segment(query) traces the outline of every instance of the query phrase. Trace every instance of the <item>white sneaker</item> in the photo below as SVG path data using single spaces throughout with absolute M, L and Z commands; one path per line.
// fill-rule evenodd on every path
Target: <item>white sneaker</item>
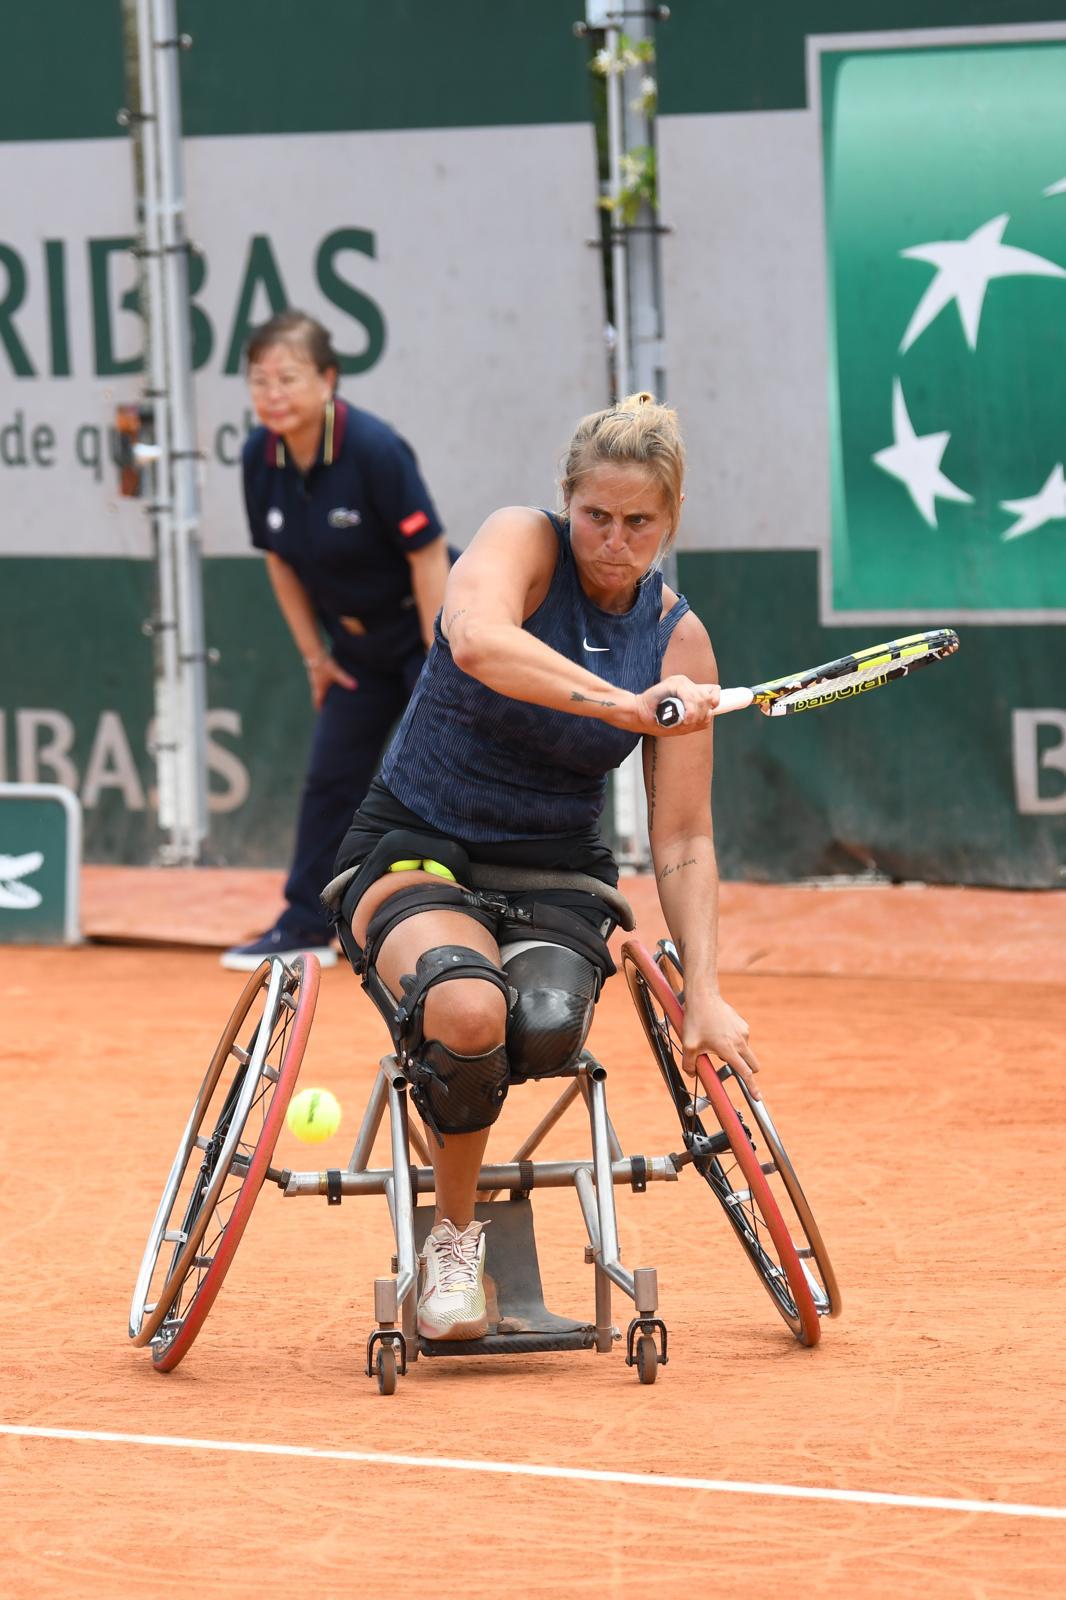
M 474 1220 L 461 1232 L 448 1220 L 433 1227 L 426 1239 L 424 1249 L 425 1275 L 417 1306 L 417 1327 L 420 1335 L 431 1340 L 472 1340 L 484 1337 L 488 1330 L 484 1284 L 485 1242 L 482 1223 Z

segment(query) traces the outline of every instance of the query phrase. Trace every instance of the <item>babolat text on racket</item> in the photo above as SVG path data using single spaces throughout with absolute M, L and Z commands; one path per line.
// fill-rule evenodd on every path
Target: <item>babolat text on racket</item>
M 783 716 L 836 703 L 882 686 L 954 653 L 960 644 L 953 629 L 941 628 L 876 645 L 813 668 L 753 686 L 723 689 L 714 716 L 755 706 L 767 716 Z M 662 727 L 678 726 L 685 719 L 684 703 L 674 695 L 661 700 L 655 716 Z

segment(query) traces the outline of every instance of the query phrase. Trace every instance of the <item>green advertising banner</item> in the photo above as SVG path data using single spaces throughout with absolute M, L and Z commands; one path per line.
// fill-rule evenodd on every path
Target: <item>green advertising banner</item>
M 81 812 L 77 801 L 67 788 L 57 785 L 13 785 L 0 782 L 0 943 L 76 943 L 79 937 L 78 896 L 81 856 Z
M 1066 168 L 1066 11 L 1044 0 L 709 0 L 673 10 L 657 34 L 663 281 L 669 391 L 690 441 L 680 583 L 710 631 L 724 683 L 748 683 L 936 624 L 957 625 L 962 648 L 950 662 L 884 693 L 776 725 L 761 717 L 727 718 L 716 733 L 715 819 L 720 861 L 726 875 L 762 879 L 873 872 L 900 879 L 1051 888 L 1066 886 Z
M 824 154 L 831 339 L 832 615 L 914 620 L 1049 621 L 1066 619 L 1066 223 L 1066 38 L 1041 42 L 841 48 L 826 40 L 818 56 Z

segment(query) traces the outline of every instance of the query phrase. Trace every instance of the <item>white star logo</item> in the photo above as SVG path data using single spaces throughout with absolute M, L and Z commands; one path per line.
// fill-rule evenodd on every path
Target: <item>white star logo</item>
M 1045 258 L 1028 251 L 1000 243 L 1010 214 L 1004 214 L 984 224 L 964 241 L 942 241 L 918 245 L 901 251 L 902 256 L 927 262 L 939 268 L 937 274 L 923 295 L 907 328 L 900 346 L 900 353 L 905 353 L 952 300 L 956 302 L 967 341 L 971 349 L 975 349 L 985 294 L 991 279 L 1019 275 L 1066 277 L 1066 270 Z
M 1043 190 L 1043 197 L 1051 197 L 1059 194 L 1066 193 L 1066 177 L 1049 186 Z
M 1047 522 L 1066 519 L 1066 480 L 1062 463 L 1056 465 L 1037 495 L 1027 498 L 1000 502 L 1000 508 L 1016 515 L 1018 520 L 1000 536 L 1003 541 L 1016 539 L 1041 527 Z
M 940 469 L 940 463 L 951 437 L 947 431 L 923 436 L 915 435 L 907 410 L 901 384 L 897 377 L 893 390 L 893 445 L 877 452 L 872 458 L 877 465 L 903 483 L 917 508 L 929 526 L 937 527 L 936 498 L 942 498 L 959 502 L 972 503 L 973 497 L 948 479 Z

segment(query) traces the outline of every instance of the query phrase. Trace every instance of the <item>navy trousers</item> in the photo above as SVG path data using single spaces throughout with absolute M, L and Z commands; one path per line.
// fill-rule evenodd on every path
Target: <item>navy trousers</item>
M 390 731 L 406 706 L 425 657 L 421 646 L 390 670 L 376 671 L 344 661 L 339 663 L 357 679 L 357 690 L 332 684 L 317 715 L 307 773 L 300 806 L 292 864 L 284 892 L 288 903 L 276 926 L 297 941 L 327 942 L 331 931 L 318 897 L 333 874 L 338 848 L 378 768 Z

